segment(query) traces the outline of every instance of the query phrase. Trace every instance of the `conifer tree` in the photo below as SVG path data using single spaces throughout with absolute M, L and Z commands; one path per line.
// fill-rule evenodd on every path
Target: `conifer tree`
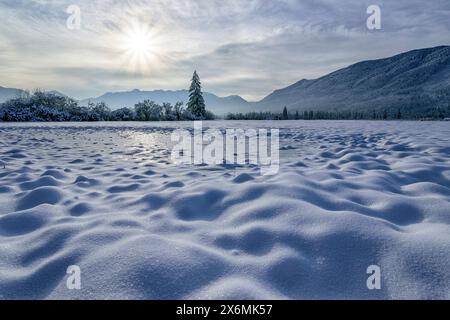
M 194 71 L 191 84 L 189 91 L 189 100 L 187 108 L 190 113 L 199 119 L 204 119 L 206 116 L 205 102 L 203 96 L 201 88 L 201 84 L 200 79 L 196 71 Z
M 289 119 L 288 110 L 287 112 L 287 107 L 285 106 L 283 110 L 283 120 L 287 120 Z

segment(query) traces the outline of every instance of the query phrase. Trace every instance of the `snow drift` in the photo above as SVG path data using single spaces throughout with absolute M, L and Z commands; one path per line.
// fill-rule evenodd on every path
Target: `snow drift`
M 377 122 L 210 122 L 209 127 L 280 127 L 281 167 L 278 176 L 261 176 L 258 167 L 176 166 L 170 163 L 170 131 L 189 124 L 124 124 L 13 124 L 0 126 L 0 165 L 0 299 L 199 299 L 350 299 L 450 299 L 450 293 L 450 143 L 450 126 L 446 123 Z M 366 268 L 371 265 L 381 266 L 382 290 L 368 290 Z M 66 268 L 71 265 L 81 266 L 81 290 L 68 290 Z

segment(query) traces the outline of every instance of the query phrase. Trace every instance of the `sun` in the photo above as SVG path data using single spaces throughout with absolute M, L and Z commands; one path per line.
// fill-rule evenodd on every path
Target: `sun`
M 151 39 L 151 35 L 148 33 L 141 30 L 133 32 L 128 35 L 127 44 L 126 44 L 129 54 L 133 56 L 135 55 L 140 56 L 147 56 L 152 53 Z
M 123 54 L 123 58 L 130 69 L 136 72 L 146 72 L 150 68 L 156 64 L 156 58 L 158 54 L 158 51 L 156 39 L 154 32 L 145 24 L 134 23 L 127 28 L 122 34 L 121 39 L 121 46 Z

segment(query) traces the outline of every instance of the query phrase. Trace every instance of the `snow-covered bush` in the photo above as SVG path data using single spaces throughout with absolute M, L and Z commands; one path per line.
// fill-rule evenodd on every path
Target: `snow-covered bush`
M 76 101 L 70 98 L 40 91 L 36 91 L 33 95 L 26 97 L 21 97 L 9 100 L 0 105 L 0 116 L 3 121 L 68 121 L 72 120 L 72 117 L 77 116 L 83 113 Z
M 135 115 L 134 111 L 128 108 L 122 108 L 111 112 L 111 114 L 110 119 L 113 121 L 132 121 L 135 119 Z

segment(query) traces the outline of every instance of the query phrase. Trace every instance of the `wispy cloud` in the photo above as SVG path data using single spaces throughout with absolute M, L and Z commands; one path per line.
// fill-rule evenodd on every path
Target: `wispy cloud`
M 446 44 L 450 44 L 450 3 L 446 0 L 435 0 L 427 3 L 417 0 L 341 0 L 281 0 L 275 1 L 253 0 L 137 0 L 133 1 L 113 0 L 92 1 L 84 0 L 0 0 L 0 71 L 2 78 L 0 85 L 32 89 L 39 88 L 55 89 L 80 98 L 100 94 L 106 91 L 138 88 L 147 89 L 174 89 L 186 87 L 193 69 L 198 69 L 206 89 L 221 95 L 239 94 L 252 99 L 260 98 L 275 89 L 292 83 L 302 78 L 314 78 L 360 60 L 377 58 L 416 48 Z M 129 29 L 136 24 L 143 25 L 151 32 L 153 49 L 146 67 L 132 67 L 121 42 Z M 382 9 L 382 30 L 370 31 L 366 29 L 366 7 L 376 2 Z M 82 13 L 81 30 L 66 29 L 66 8 L 72 4 L 79 5 Z

